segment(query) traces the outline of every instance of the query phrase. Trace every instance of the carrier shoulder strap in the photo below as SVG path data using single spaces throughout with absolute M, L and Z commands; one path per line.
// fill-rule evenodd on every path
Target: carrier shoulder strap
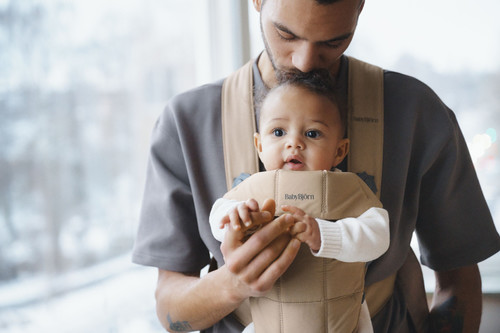
M 233 180 L 242 173 L 253 174 L 259 172 L 259 164 L 258 155 L 253 142 L 254 135 L 256 128 L 253 99 L 253 78 L 252 71 L 253 59 L 224 80 L 222 87 L 221 100 L 221 109 L 224 161 L 227 187 L 228 191 L 232 188 Z
M 365 172 L 375 178 L 375 183 L 377 187 L 377 195 L 380 199 L 382 176 L 384 124 L 383 71 L 380 67 L 375 66 L 350 57 L 349 62 L 348 95 L 348 136 L 350 140 L 350 151 L 348 155 L 348 170 L 355 173 L 360 173 Z

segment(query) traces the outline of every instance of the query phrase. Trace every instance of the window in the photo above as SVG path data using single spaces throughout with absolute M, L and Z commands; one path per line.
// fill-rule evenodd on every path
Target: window
M 480 6 L 469 1 L 416 1 L 381 0 L 377 1 L 366 1 L 360 17 L 354 39 L 346 53 L 360 59 L 388 69 L 404 73 L 416 77 L 431 87 L 445 103 L 449 107 L 455 112 L 471 153 L 482 188 L 498 230 L 500 230 L 500 157 L 499 153 L 500 117 L 499 113 L 500 97 L 500 39 L 498 35 L 500 31 L 500 22 L 492 9 L 500 9 L 500 5 L 493 0 L 488 0 Z M 483 282 L 483 291 L 487 293 L 500 293 L 500 252 L 479 264 Z M 254 58 L 263 49 L 258 15 L 250 3 L 251 53 Z M 432 292 L 434 287 L 434 275 L 431 270 L 423 266 L 427 291 Z M 419 251 L 415 238 L 411 244 L 418 256 Z
M 367 0 L 361 16 L 355 38 L 349 52 L 353 55 L 369 62 L 416 77 L 430 86 L 455 113 L 465 137 L 483 190 L 498 230 L 500 230 L 500 185 L 499 176 L 500 164 L 497 135 L 500 130 L 500 118 L 498 114 L 500 78 L 500 40 L 498 35 L 500 26 L 492 8 L 500 8 L 496 2 L 488 0 L 479 7 L 468 1 L 407 1 L 386 0 L 375 3 Z M 483 282 L 483 292 L 500 292 L 500 253 L 479 264 Z M 424 266 L 424 272 L 427 291 L 434 291 L 434 274 Z M 414 239 L 413 247 L 418 254 L 418 247 Z
M 232 28 L 246 8 L 236 1 L 174 0 L 73 0 L 27 1 L 0 0 L 0 152 L 0 331 L 20 330 L 89 332 L 102 331 L 137 332 L 158 331 L 159 326 L 154 309 L 155 270 L 142 269 L 130 263 L 130 254 L 135 235 L 141 200 L 151 132 L 156 119 L 170 97 L 199 84 L 220 78 L 239 66 L 244 55 L 231 52 L 249 30 Z M 55 323 L 53 313 L 61 314 Z

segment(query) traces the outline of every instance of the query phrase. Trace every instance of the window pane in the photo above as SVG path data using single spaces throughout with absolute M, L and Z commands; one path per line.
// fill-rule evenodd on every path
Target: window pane
M 206 0 L 72 0 L 10 0 L 0 0 L 0 331 L 11 329 L 51 331 L 56 327 L 62 331 L 93 332 L 98 328 L 83 324 L 81 312 L 94 314 L 101 331 L 121 331 L 132 319 L 127 317 L 136 301 L 141 317 L 147 312 L 154 322 L 144 324 L 159 329 L 153 306 L 154 299 L 155 271 L 141 280 L 137 277 L 143 273 L 130 263 L 130 253 L 133 243 L 142 195 L 150 134 L 158 115 L 172 95 L 195 86 L 201 80 L 211 79 L 211 73 L 204 77 L 200 68 L 209 68 L 209 44 L 201 43 L 209 33 Z M 110 284 L 97 287 L 96 283 L 112 276 L 115 288 L 123 288 L 121 293 Z M 54 311 L 66 317 L 66 321 L 52 322 Z M 66 299 L 66 292 L 89 286 L 84 293 L 74 292 Z M 127 288 L 125 281 L 135 284 L 134 290 L 123 293 Z M 113 315 L 120 311 L 122 322 L 118 325 Z M 146 332 L 143 324 L 138 324 L 136 332 Z M 131 269 L 131 273 L 124 276 L 118 275 Z M 138 296 L 148 301 L 137 303 Z
M 498 137 L 500 130 L 500 60 L 500 21 L 497 17 L 500 3 L 494 0 L 483 0 L 480 6 L 475 2 L 463 0 L 444 0 L 440 1 L 426 0 L 417 1 L 405 0 L 379 0 L 365 2 L 353 41 L 346 53 L 360 59 L 380 66 L 386 69 L 401 72 L 416 77 L 431 87 L 456 114 L 465 137 L 483 190 L 498 230 L 500 230 L 500 162 Z M 479 265 L 483 280 L 483 291 L 488 292 L 500 292 L 500 252 Z M 249 10 L 252 48 L 252 56 L 256 57 L 263 48 L 259 23 L 259 16 L 250 4 Z M 427 289 L 433 291 L 434 275 L 425 267 Z M 414 248 L 418 253 L 418 247 L 414 241 Z
M 500 164 L 497 134 L 500 129 L 500 96 L 498 92 L 500 84 L 500 23 L 496 14 L 500 8 L 500 3 L 494 0 L 482 1 L 480 7 L 476 2 L 447 0 L 441 1 L 424 0 L 420 1 L 383 0 L 375 2 L 366 1 L 358 26 L 357 33 L 348 52 L 354 56 L 385 68 L 414 76 L 429 85 L 456 114 L 465 137 L 483 190 L 498 230 L 500 230 Z M 500 253 L 479 264 L 483 281 L 483 292 L 500 292 Z M 426 275 L 426 285 L 429 291 L 434 291 L 434 274 L 424 267 Z M 416 242 L 414 248 L 418 252 Z

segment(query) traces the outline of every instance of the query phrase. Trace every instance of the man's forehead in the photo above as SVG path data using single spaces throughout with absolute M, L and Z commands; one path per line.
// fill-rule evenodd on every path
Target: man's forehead
M 261 15 L 263 15 L 273 23 L 276 28 L 292 33 L 298 37 L 318 41 L 328 41 L 336 38 L 342 35 L 353 33 L 357 22 L 359 0 L 343 0 L 337 1 L 329 5 L 324 5 L 318 4 L 316 0 L 266 0 L 266 5 L 261 11 Z

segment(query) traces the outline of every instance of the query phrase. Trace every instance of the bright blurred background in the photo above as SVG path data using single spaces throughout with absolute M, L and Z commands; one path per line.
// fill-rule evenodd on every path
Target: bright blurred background
M 258 16 L 247 0 L 22 0 L 0 0 L 0 332 L 161 332 L 154 310 L 155 269 L 136 266 L 129 262 L 141 201 L 150 135 L 154 122 L 168 99 L 175 94 L 200 84 L 222 78 L 262 50 Z M 498 138 L 500 122 L 500 22 L 497 17 L 500 5 L 496 0 L 377 0 L 367 0 L 349 54 L 392 70 L 415 76 L 429 85 L 458 116 L 494 219 L 500 229 L 500 176 Z M 480 264 L 485 294 L 500 294 L 500 253 Z M 424 268 L 427 288 L 432 292 L 433 274 Z

